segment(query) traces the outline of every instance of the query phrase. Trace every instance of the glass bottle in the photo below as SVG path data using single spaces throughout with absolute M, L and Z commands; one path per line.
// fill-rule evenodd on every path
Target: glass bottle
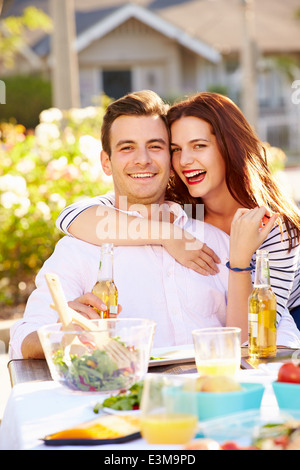
M 257 250 L 256 255 L 256 267 L 254 288 L 249 298 L 249 313 L 248 317 L 249 327 L 249 356 L 252 358 L 264 358 L 276 356 L 277 349 L 276 344 L 276 312 L 277 308 L 276 297 L 271 288 L 270 282 L 269 259 L 269 253 L 264 250 Z
M 113 244 L 106 243 L 101 246 L 101 258 L 100 265 L 98 273 L 97 281 L 92 290 L 92 292 L 104 302 L 107 306 L 107 311 L 101 311 L 98 309 L 94 308 L 99 314 L 101 318 L 113 318 L 117 316 L 118 312 L 118 292 L 116 286 L 114 282 L 113 273 Z

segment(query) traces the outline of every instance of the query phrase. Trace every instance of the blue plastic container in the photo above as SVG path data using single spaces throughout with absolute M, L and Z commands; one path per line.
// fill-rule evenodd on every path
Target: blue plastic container
M 278 405 L 280 409 L 289 410 L 293 409 L 294 410 L 300 410 L 300 384 L 280 382 L 272 382 L 273 389 L 277 400 Z
M 196 394 L 197 401 L 198 417 L 200 421 L 207 420 L 232 414 L 249 410 L 260 410 L 261 403 L 265 388 L 264 385 L 256 383 L 241 383 L 242 390 L 229 392 L 218 392 L 214 393 L 206 392 L 191 392 Z

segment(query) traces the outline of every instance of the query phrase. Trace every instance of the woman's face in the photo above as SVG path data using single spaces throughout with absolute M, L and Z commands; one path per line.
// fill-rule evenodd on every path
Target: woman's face
M 219 197 L 224 191 L 228 192 L 225 177 L 225 163 L 219 150 L 215 136 L 212 132 L 211 126 L 205 121 L 199 118 L 193 117 L 183 117 L 173 123 L 171 127 L 171 138 L 172 160 L 173 168 L 188 188 L 189 193 L 194 197 L 200 197 L 205 201 L 215 196 Z

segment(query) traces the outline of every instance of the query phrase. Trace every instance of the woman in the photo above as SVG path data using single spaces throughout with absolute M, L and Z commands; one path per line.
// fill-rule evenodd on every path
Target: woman
M 235 257 L 230 256 L 230 268 L 238 268 L 242 270 L 238 272 L 230 270 L 228 304 L 235 303 L 238 311 L 243 304 L 243 311 L 247 312 L 247 300 L 252 288 L 250 271 L 246 271 L 251 262 L 255 268 L 255 252 L 257 248 L 266 248 L 270 253 L 271 282 L 278 299 L 278 320 L 288 308 L 300 305 L 298 261 L 300 224 L 299 212 L 296 207 L 283 196 L 268 169 L 263 147 L 239 109 L 226 97 L 210 93 L 200 93 L 194 97 L 177 104 L 170 108 L 168 115 L 171 132 L 172 163 L 176 173 L 171 180 L 167 193 L 167 199 L 183 204 L 188 203 L 193 205 L 204 204 L 204 221 L 219 228 L 230 235 L 231 251 Z M 104 197 L 102 201 L 85 202 L 65 209 L 58 219 L 58 227 L 77 237 L 96 244 L 101 244 L 101 240 L 94 236 L 99 219 L 95 218 L 96 208 L 90 204 L 113 204 L 112 199 Z M 211 252 L 203 250 L 200 256 L 193 252 L 183 250 L 177 242 L 172 245 L 172 239 L 163 246 L 182 264 L 203 273 L 204 268 L 210 274 L 216 272 L 215 257 Z M 266 221 L 265 215 L 270 216 L 274 222 L 277 213 L 282 224 L 274 226 L 264 242 L 267 231 L 259 231 L 259 226 Z M 115 239 L 111 240 L 118 244 L 137 243 L 123 238 L 122 242 Z M 247 317 L 245 313 L 241 327 L 247 329 Z M 71 219 L 73 223 L 69 228 L 66 224 Z M 240 315 L 236 310 L 235 319 Z M 144 243 L 151 243 L 150 239 Z
M 229 99 L 221 95 L 210 93 L 201 93 L 169 108 L 168 119 L 171 131 L 172 162 L 175 173 L 171 182 L 167 197 L 185 203 L 203 202 L 205 210 L 204 220 L 231 235 L 231 243 L 242 241 L 244 234 L 234 231 L 235 236 L 233 241 L 232 234 L 232 224 L 241 224 L 248 211 L 261 206 L 267 207 L 271 213 L 280 214 L 279 224 L 275 226 L 260 248 L 268 249 L 270 258 L 271 283 L 277 297 L 279 316 L 286 307 L 299 311 L 300 299 L 299 249 L 300 227 L 300 212 L 293 202 L 283 193 L 268 169 L 266 154 L 266 150 L 237 106 Z M 255 266 L 255 252 L 251 260 Z M 245 209 L 236 212 L 240 208 Z
M 179 199 L 181 203 L 190 202 L 194 203 L 204 202 L 205 208 L 205 221 L 220 228 L 229 234 L 232 219 L 237 209 L 241 207 L 250 209 L 265 205 L 272 211 L 280 214 L 287 228 L 287 233 L 290 248 L 299 242 L 300 226 L 300 213 L 294 204 L 283 194 L 268 168 L 266 150 L 237 106 L 225 96 L 212 93 L 201 93 L 170 108 L 168 115 L 168 120 L 171 130 L 172 139 L 171 146 L 173 167 L 176 172 L 170 185 L 168 197 L 173 200 Z M 216 186 L 216 170 L 223 186 L 217 186 L 213 194 L 208 188 L 212 177 Z M 192 169 L 201 171 L 201 174 L 189 177 Z M 206 168 L 197 167 L 197 163 L 206 165 Z

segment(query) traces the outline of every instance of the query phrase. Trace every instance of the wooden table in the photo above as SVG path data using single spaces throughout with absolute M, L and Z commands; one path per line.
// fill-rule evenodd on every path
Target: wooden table
M 17 384 L 32 381 L 43 381 L 52 380 L 52 379 L 46 360 L 40 359 L 17 359 L 9 361 L 8 366 L 11 384 L 13 386 Z M 149 372 L 156 373 L 170 373 L 176 374 L 193 373 L 197 372 L 195 363 L 190 363 L 188 364 L 184 364 L 168 365 L 149 368 Z
M 45 381 L 52 380 L 51 375 L 46 360 L 40 359 L 18 359 L 9 361 L 8 366 L 9 373 L 12 386 L 21 383 L 33 381 Z M 191 363 L 149 367 L 149 372 L 177 374 L 184 374 L 197 372 L 196 366 L 194 362 Z M 259 364 L 270 362 L 270 359 L 262 359 L 254 362 L 249 359 L 248 354 L 248 347 L 241 347 L 241 354 L 242 358 L 241 363 L 241 368 L 246 369 L 257 368 Z M 277 362 L 282 362 L 290 359 L 294 353 L 300 351 L 298 350 L 285 348 L 278 348 L 275 360 Z

